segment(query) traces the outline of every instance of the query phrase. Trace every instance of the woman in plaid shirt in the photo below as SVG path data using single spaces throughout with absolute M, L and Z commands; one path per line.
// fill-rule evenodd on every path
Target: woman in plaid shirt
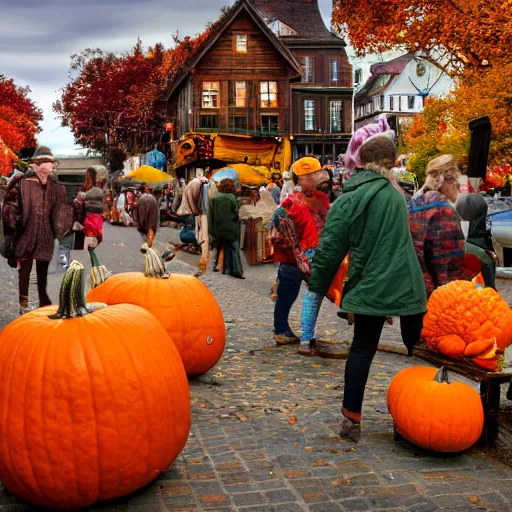
M 410 228 L 417 256 L 424 276 L 427 293 L 427 298 L 438 287 L 455 280 L 471 280 L 480 270 L 477 265 L 472 268 L 465 259 L 465 241 L 459 217 L 454 207 L 458 192 L 458 180 L 460 173 L 454 155 L 442 155 L 430 161 L 427 167 L 427 175 L 425 184 L 409 202 L 409 215 Z

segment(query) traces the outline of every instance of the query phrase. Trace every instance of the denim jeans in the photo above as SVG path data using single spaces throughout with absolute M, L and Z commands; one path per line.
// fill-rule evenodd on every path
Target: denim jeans
M 299 294 L 302 281 L 302 275 L 296 264 L 280 263 L 278 274 L 278 278 L 279 284 L 277 290 L 277 298 L 274 311 L 274 334 L 290 334 L 291 330 L 289 324 L 288 319 L 290 311 Z

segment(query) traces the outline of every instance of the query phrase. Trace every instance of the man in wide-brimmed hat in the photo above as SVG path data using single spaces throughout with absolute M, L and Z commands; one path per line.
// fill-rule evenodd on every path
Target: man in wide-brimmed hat
M 47 279 L 49 264 L 52 259 L 55 239 L 60 239 L 71 229 L 73 221 L 73 208 L 67 203 L 65 187 L 59 183 L 53 172 L 57 160 L 47 146 L 39 146 L 31 159 L 31 166 L 25 174 L 12 180 L 8 187 L 3 210 L 6 233 L 10 238 L 10 263 L 19 267 L 19 293 L 20 315 L 28 310 L 28 297 L 29 281 L 34 259 L 36 263 L 37 281 L 40 307 L 52 304 L 47 292 Z

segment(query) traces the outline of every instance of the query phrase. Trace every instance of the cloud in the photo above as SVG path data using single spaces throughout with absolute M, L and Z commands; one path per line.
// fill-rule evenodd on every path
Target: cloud
M 46 143 L 57 149 L 73 147 L 73 138 L 68 128 L 59 128 L 59 123 L 51 109 L 51 104 L 59 98 L 59 90 L 67 83 L 70 56 L 88 48 L 100 48 L 106 51 L 121 52 L 128 50 L 134 46 L 139 37 L 146 47 L 161 41 L 166 47 L 173 46 L 172 35 L 178 31 L 183 35 L 194 35 L 204 30 L 205 25 L 218 17 L 222 6 L 234 3 L 229 0 L 195 0 L 191 2 L 180 0 L 7 0 L 8 5 L 2 5 L 0 20 L 0 73 L 15 80 L 20 85 L 29 85 L 32 91 L 31 96 L 44 111 L 43 133 L 39 137 L 41 143 Z M 318 0 L 327 25 L 328 25 L 332 0 Z

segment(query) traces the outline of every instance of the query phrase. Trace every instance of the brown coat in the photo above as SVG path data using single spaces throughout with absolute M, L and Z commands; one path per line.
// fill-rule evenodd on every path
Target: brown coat
M 29 170 L 25 175 L 15 179 L 9 184 L 3 208 L 3 215 L 6 234 L 13 234 L 12 241 L 15 259 L 19 261 L 32 259 L 42 261 L 50 261 L 53 255 L 54 239 L 62 239 L 72 228 L 74 212 L 72 206 L 67 203 L 65 188 L 54 175 L 50 175 L 44 186 L 33 170 Z

